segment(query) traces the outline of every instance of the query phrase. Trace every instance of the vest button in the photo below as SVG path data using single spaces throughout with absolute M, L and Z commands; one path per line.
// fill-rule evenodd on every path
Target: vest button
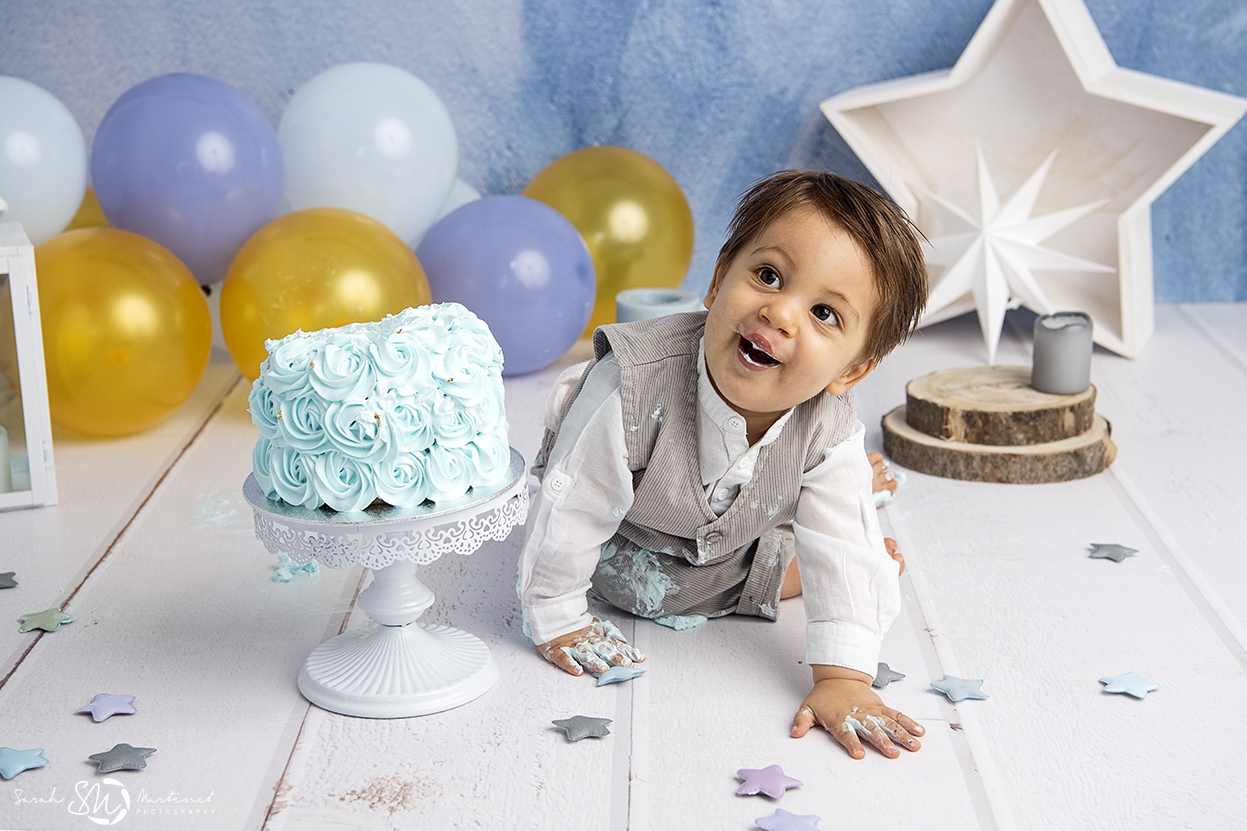
M 705 543 L 713 545 L 719 543 L 723 538 L 723 534 L 718 531 L 710 531 L 704 537 Z

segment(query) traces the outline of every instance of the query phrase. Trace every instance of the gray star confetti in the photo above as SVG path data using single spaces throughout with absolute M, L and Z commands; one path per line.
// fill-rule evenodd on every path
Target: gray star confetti
M 61 624 L 71 623 L 75 621 L 74 617 L 55 608 L 51 608 L 40 612 L 23 615 L 19 619 L 21 633 L 26 633 L 36 629 L 41 629 L 48 632 L 55 632 Z
M 1100 683 L 1105 684 L 1104 693 L 1114 693 L 1127 694 L 1142 700 L 1148 693 L 1159 689 L 1159 685 L 1153 682 L 1144 679 L 1136 673 L 1132 671 L 1121 675 L 1101 678 Z
M 980 679 L 966 679 L 946 675 L 939 681 L 931 682 L 930 687 L 946 695 L 949 700 L 955 703 L 968 699 L 983 700 L 989 697 L 979 689 L 984 680 Z
M 146 767 L 146 757 L 157 751 L 155 748 L 137 747 L 132 746 L 127 743 L 118 743 L 110 751 L 94 754 L 88 757 L 91 761 L 98 763 L 98 773 L 108 773 L 120 770 L 139 770 Z
M 889 683 L 906 678 L 904 674 L 892 670 L 886 662 L 878 662 L 876 675 L 872 682 L 872 687 L 879 689 L 884 689 Z
M 11 571 L 0 573 L 0 589 L 13 588 L 18 585 L 14 578 L 16 573 Z
M 552 720 L 553 724 L 565 731 L 569 742 L 574 742 L 589 737 L 601 738 L 611 734 L 607 726 L 611 723 L 611 719 L 577 715 L 571 718 Z
M 1137 550 L 1117 544 L 1091 544 L 1091 553 L 1088 555 L 1092 558 L 1109 559 L 1119 563 L 1127 557 L 1137 553 Z

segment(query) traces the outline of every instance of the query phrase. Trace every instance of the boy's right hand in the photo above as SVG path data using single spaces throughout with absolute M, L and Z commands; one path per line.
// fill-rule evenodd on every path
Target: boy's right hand
M 586 669 L 596 676 L 608 671 L 612 665 L 629 667 L 635 662 L 643 662 L 646 658 L 637 648 L 629 644 L 621 631 L 613 623 L 594 618 L 592 625 L 559 637 L 538 646 L 537 651 L 548 661 L 576 677 L 582 675 Z

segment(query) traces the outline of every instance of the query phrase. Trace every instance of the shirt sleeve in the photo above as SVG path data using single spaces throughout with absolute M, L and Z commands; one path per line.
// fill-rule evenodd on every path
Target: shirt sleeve
M 586 597 L 591 577 L 600 557 L 600 546 L 613 536 L 634 500 L 623 425 L 619 366 L 610 354 L 594 366 L 559 428 L 557 439 L 550 452 L 542 485 L 531 504 L 519 566 L 519 590 L 527 633 L 536 645 L 591 624 Z
M 859 423 L 853 436 L 825 451 L 825 460 L 803 476 L 801 493 L 793 526 L 807 618 L 807 663 L 840 666 L 875 675 L 882 638 L 900 609 L 899 566 L 886 552 L 871 491 L 872 471 L 864 447 L 864 427 Z

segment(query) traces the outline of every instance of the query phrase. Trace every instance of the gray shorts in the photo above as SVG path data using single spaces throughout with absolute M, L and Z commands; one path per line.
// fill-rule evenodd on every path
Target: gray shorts
M 698 615 L 713 617 L 735 614 L 757 616 L 773 620 L 778 618 L 780 592 L 786 570 L 795 552 L 793 532 L 789 524 L 766 533 L 741 553 L 697 567 L 683 558 L 643 548 L 617 534 L 602 546 L 600 560 L 592 577 L 592 595 L 617 607 L 645 618 Z

